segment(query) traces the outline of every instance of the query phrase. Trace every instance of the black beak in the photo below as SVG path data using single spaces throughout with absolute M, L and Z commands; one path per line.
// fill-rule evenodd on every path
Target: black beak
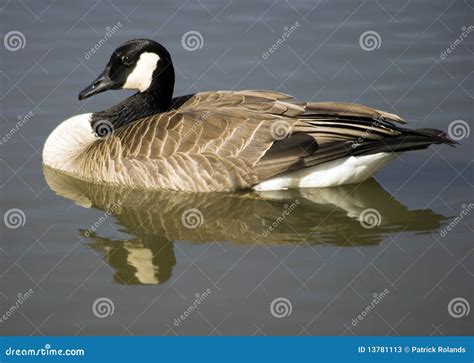
M 116 88 L 114 82 L 111 81 L 108 74 L 108 70 L 107 67 L 104 71 L 94 82 L 79 93 L 79 100 L 81 100 L 102 92 L 108 90 Z

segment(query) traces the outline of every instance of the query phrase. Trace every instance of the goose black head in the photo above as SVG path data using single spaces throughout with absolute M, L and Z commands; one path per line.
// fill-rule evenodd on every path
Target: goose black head
M 162 103 L 170 103 L 174 85 L 174 70 L 169 52 L 160 44 L 152 40 L 144 39 L 138 39 L 126 42 L 114 51 L 105 69 L 102 73 L 94 82 L 79 93 L 80 100 L 111 89 L 126 89 L 137 90 L 141 93 L 145 93 L 156 94 Z

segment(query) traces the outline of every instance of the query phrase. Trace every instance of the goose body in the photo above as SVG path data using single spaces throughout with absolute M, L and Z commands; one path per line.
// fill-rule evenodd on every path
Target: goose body
M 173 98 L 174 72 L 169 54 L 161 45 L 149 40 L 135 40 L 124 44 L 115 51 L 105 70 L 92 85 L 80 93 L 81 99 L 109 89 L 138 89 L 137 94 L 105 111 L 74 116 L 60 124 L 48 137 L 43 150 L 43 161 L 45 165 L 85 180 L 122 185 L 135 188 L 162 189 L 197 192 L 230 191 L 243 189 L 270 190 L 311 187 L 326 187 L 360 182 L 368 178 L 403 151 L 425 148 L 432 144 L 455 144 L 442 131 L 431 129 L 410 130 L 395 124 L 404 122 L 399 116 L 360 105 L 336 102 L 304 103 L 296 102 L 291 96 L 271 91 L 225 91 L 205 92 Z

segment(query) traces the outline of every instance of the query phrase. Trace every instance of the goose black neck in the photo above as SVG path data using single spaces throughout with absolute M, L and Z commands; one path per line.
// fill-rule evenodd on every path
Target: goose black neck
M 91 123 L 93 129 L 95 130 L 95 126 L 102 121 L 106 120 L 112 124 L 114 130 L 133 121 L 160 113 L 166 112 L 170 109 L 174 86 L 174 71 L 172 65 L 160 70 L 158 68 L 153 75 L 153 79 L 149 88 L 143 92 L 139 92 L 116 105 L 104 111 L 96 112 L 92 114 Z

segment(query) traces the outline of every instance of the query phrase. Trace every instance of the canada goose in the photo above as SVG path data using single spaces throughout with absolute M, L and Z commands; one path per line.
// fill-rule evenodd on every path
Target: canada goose
M 114 51 L 103 73 L 78 95 L 80 100 L 110 89 L 128 89 L 139 90 L 135 95 L 104 111 L 75 116 L 61 123 L 49 136 L 43 149 L 43 161 L 46 165 L 85 180 L 123 185 L 129 187 L 199 192 L 228 191 L 251 188 L 258 190 L 275 190 L 306 187 L 326 187 L 360 182 L 367 179 L 383 166 L 395 158 L 398 152 L 427 148 L 431 144 L 455 144 L 444 132 L 434 129 L 411 130 L 397 126 L 393 123 L 406 123 L 399 116 L 356 104 L 333 102 L 309 103 L 296 102 L 291 96 L 275 92 L 254 90 L 205 92 L 172 98 L 175 78 L 171 56 L 163 46 L 152 40 L 140 39 L 126 42 Z

